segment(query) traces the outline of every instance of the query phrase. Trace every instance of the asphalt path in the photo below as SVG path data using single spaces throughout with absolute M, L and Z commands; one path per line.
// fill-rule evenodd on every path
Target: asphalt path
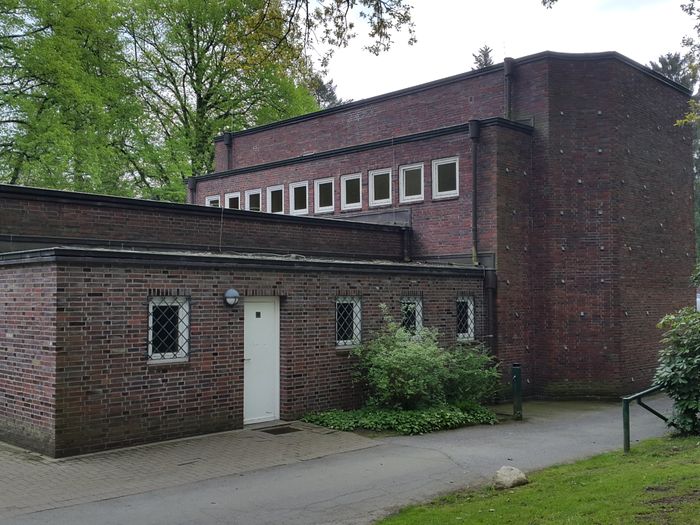
M 287 524 L 367 524 L 408 504 L 425 501 L 445 492 L 488 483 L 495 471 L 503 465 L 515 466 L 527 472 L 552 465 L 571 461 L 622 447 L 621 404 L 577 402 L 529 402 L 524 405 L 525 420 L 521 422 L 508 421 L 495 426 L 471 427 L 421 436 L 380 438 L 375 447 L 247 473 L 145 492 L 140 494 L 32 513 L 12 518 L 2 525 L 67 525 L 88 524 L 92 525 Z M 635 405 L 631 410 L 632 442 L 667 433 L 663 422 Z M 652 402 L 658 408 L 669 413 L 670 401 L 661 396 Z

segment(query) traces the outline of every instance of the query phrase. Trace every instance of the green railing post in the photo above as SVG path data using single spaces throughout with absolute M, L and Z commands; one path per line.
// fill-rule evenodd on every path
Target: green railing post
M 522 388 L 521 369 L 521 365 L 515 362 L 512 366 L 512 376 L 513 398 L 513 418 L 518 421 L 522 419 L 523 414 L 522 409 Z
M 628 453 L 630 450 L 630 429 L 629 406 L 630 400 L 623 398 L 622 411 L 623 409 L 623 447 L 624 453 Z

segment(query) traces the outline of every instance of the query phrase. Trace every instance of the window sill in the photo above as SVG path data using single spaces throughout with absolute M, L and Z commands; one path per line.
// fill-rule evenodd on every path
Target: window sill
M 407 199 L 401 199 L 399 200 L 399 204 L 412 204 L 421 203 L 425 200 L 422 196 L 421 198 L 414 198 L 406 200 Z
M 380 202 L 376 203 L 370 203 L 368 207 L 374 209 L 378 208 L 387 207 L 391 207 L 393 204 L 393 202 Z
M 439 196 L 434 196 L 431 201 L 440 201 L 451 200 L 455 200 L 459 199 L 459 194 L 456 195 L 452 194 L 453 195 Z
M 352 349 L 356 348 L 357 345 L 354 345 L 350 346 L 336 346 L 335 349 L 335 354 L 338 356 L 349 356 L 351 353 Z
M 149 366 L 157 366 L 161 365 L 166 366 L 181 364 L 186 364 L 190 362 L 189 357 L 183 357 L 181 358 L 176 358 L 154 359 L 148 359 L 147 364 Z

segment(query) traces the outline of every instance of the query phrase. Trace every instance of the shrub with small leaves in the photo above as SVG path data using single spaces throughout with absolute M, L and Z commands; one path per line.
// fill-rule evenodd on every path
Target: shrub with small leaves
M 659 365 L 655 375 L 655 383 L 662 386 L 674 402 L 674 411 L 670 423 L 680 432 L 684 434 L 700 434 L 700 313 L 693 308 L 688 307 L 664 317 L 658 326 L 666 331 L 662 339 L 663 347 L 660 353 Z
M 356 379 L 362 383 L 367 394 L 368 404 L 388 408 L 399 408 L 407 410 L 440 405 L 446 400 L 443 387 L 447 371 L 447 355 L 438 345 L 436 332 L 429 329 L 420 329 L 413 332 L 407 330 L 385 314 L 385 323 L 381 331 L 367 343 L 353 349 L 353 354 L 358 357 Z
M 483 344 L 478 343 L 469 344 L 462 344 L 458 345 L 447 353 L 447 368 L 444 385 L 445 396 L 448 403 L 455 404 L 460 402 L 475 403 L 492 400 L 499 388 L 499 383 L 501 376 L 497 363 Z
M 446 403 L 467 402 L 476 403 L 490 399 L 497 390 L 500 377 L 497 364 L 487 351 L 483 344 L 477 343 L 457 345 L 454 349 L 446 350 L 438 346 L 438 331 L 425 328 L 407 330 L 388 315 L 386 305 L 380 305 L 384 316 L 384 325 L 376 335 L 366 343 L 353 349 L 353 354 L 357 359 L 355 378 L 362 386 L 367 395 L 367 404 L 371 406 L 409 410 L 438 406 Z
M 302 421 L 342 431 L 351 431 L 361 429 L 375 431 L 389 431 L 407 435 L 421 434 L 429 432 L 456 428 L 468 425 L 483 424 L 494 424 L 496 420 L 495 415 L 489 410 L 478 405 L 469 405 L 462 409 L 451 406 L 444 406 L 418 410 L 407 410 L 385 409 L 369 407 L 358 410 L 348 411 L 335 410 L 305 415 Z

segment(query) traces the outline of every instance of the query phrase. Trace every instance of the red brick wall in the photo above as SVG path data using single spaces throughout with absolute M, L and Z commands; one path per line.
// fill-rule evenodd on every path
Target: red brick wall
M 535 381 L 535 356 L 536 350 L 533 346 L 532 333 L 541 318 L 533 305 L 533 273 L 535 269 L 531 263 L 533 256 L 530 240 L 531 225 L 530 202 L 530 189 L 532 182 L 532 137 L 507 129 L 498 129 L 496 168 L 488 181 L 491 187 L 496 188 L 493 199 L 498 211 L 493 214 L 497 219 L 497 224 L 493 229 L 497 237 L 497 265 L 498 287 L 497 297 L 498 341 L 498 356 L 504 364 L 504 379 L 510 381 L 510 369 L 513 363 L 521 363 L 524 390 L 526 394 L 534 393 Z
M 536 375 L 540 393 L 559 396 L 573 396 L 586 394 L 613 395 L 646 387 L 655 364 L 659 335 L 654 326 L 662 314 L 690 301 L 692 293 L 684 282 L 692 266 L 692 210 L 686 198 L 692 193 L 690 176 L 682 170 L 689 167 L 690 143 L 680 141 L 681 131 L 672 126 L 685 102 L 684 95 L 613 59 L 592 61 L 552 60 L 548 73 L 550 114 L 544 151 L 535 153 L 535 182 L 531 199 L 533 223 L 535 305 L 538 318 L 536 333 Z M 658 227 L 673 211 L 677 214 L 677 231 Z M 635 241 L 646 248 L 630 257 L 624 246 Z M 666 259 L 655 259 L 664 245 L 671 255 Z M 684 196 L 683 201 L 671 198 L 670 191 Z M 629 316 L 630 309 L 637 313 L 632 320 Z M 649 190 L 645 199 L 644 183 Z
M 693 301 L 687 278 L 693 263 L 690 145 L 690 132 L 672 126 L 685 109 L 687 96 L 612 54 L 576 56 L 550 54 L 514 62 L 511 111 L 514 119 L 531 123 L 534 128 L 530 146 L 507 129 L 484 128 L 480 146 L 479 179 L 479 229 L 481 253 L 497 251 L 499 356 L 506 361 L 521 360 L 535 393 L 550 395 L 615 395 L 648 383 L 655 365 L 659 334 L 654 325 L 663 314 Z M 385 98 L 354 113 L 352 109 L 241 135 L 247 147 L 233 150 L 243 166 L 375 140 L 503 114 L 503 70 L 480 77 L 466 78 L 409 95 Z M 465 136 L 460 159 L 460 197 L 453 207 L 426 202 L 422 206 L 411 205 L 415 256 L 424 257 L 468 256 L 471 248 L 470 230 L 471 146 Z M 357 157 L 323 160 L 327 174 L 333 175 L 336 161 L 347 173 L 379 167 Z M 255 182 L 262 187 L 288 180 L 282 168 Z M 400 118 L 390 130 L 380 126 L 389 108 Z M 200 181 L 223 193 L 233 179 Z M 469 105 L 469 97 L 483 90 L 480 104 Z M 445 138 L 425 143 L 437 152 Z M 507 167 L 514 173 L 529 172 L 520 179 L 504 172 Z M 423 99 L 422 105 L 413 104 L 416 96 Z M 257 175 L 244 174 L 240 178 L 246 180 Z
M 54 267 L 43 265 L 27 265 L 19 267 L 0 267 L 0 439 L 12 442 L 52 455 L 54 451 L 54 412 L 55 408 L 56 274 Z
M 477 336 L 483 335 L 484 314 L 482 277 L 455 270 L 444 272 L 390 270 L 384 273 L 312 266 L 303 271 L 249 269 L 223 262 L 217 267 L 202 267 L 188 259 L 195 266 L 182 267 L 178 259 L 150 264 L 107 259 L 99 263 L 100 252 L 78 252 L 86 262 L 49 261 L 42 266 L 13 266 L 0 269 L 0 283 L 11 278 L 16 287 L 10 296 L 17 298 L 31 271 L 54 276 L 57 295 L 37 289 L 37 295 L 51 298 L 44 317 L 31 322 L 32 329 L 16 352 L 32 357 L 33 332 L 56 343 L 55 350 L 55 455 L 60 456 L 241 427 L 243 407 L 243 305 L 233 309 L 223 306 L 223 291 L 235 286 L 243 296 L 280 295 L 281 417 L 294 418 L 310 410 L 356 406 L 360 396 L 351 383 L 350 358 L 335 348 L 335 296 L 361 294 L 363 339 L 368 337 L 381 326 L 380 304 L 385 302 L 398 317 L 400 296 L 420 293 L 423 297 L 424 325 L 440 329 L 445 346 L 455 342 L 457 296 L 468 294 L 476 296 Z M 147 364 L 148 297 L 151 289 L 182 290 L 191 298 L 191 357 L 186 364 Z M 24 357 L 11 372 L 25 384 L 33 382 L 31 365 Z M 50 440 L 53 411 L 46 409 L 47 425 L 36 432 Z M 10 402 L 6 408 L 33 420 L 33 413 Z M 31 307 L 29 300 L 16 306 L 17 315 L 25 316 Z M 41 370 L 52 385 L 53 360 Z M 38 449 L 34 442 L 20 436 L 12 439 Z M 50 446 L 41 449 L 52 454 Z
M 233 135 L 233 168 L 239 168 L 353 145 L 363 144 L 394 137 L 465 123 L 471 119 L 480 119 L 503 115 L 503 72 L 501 68 L 487 73 L 473 73 L 459 76 L 447 82 L 439 82 L 399 96 L 382 96 L 353 104 L 315 116 L 292 120 L 288 125 L 268 127 Z M 226 149 L 222 141 L 217 141 L 216 171 L 226 170 Z
M 219 195 L 223 201 L 224 194 L 230 192 L 240 192 L 243 204 L 245 190 L 262 188 L 262 209 L 267 210 L 266 187 L 284 184 L 284 213 L 289 213 L 289 183 L 309 181 L 309 206 L 312 215 L 314 200 L 314 180 L 333 177 L 335 181 L 335 208 L 334 217 L 340 218 L 356 216 L 359 210 L 341 211 L 341 175 L 362 173 L 362 211 L 410 210 L 412 218 L 412 254 L 414 258 L 464 256 L 471 255 L 471 142 L 466 132 L 442 137 L 350 154 L 284 167 L 270 169 L 223 178 L 203 180 L 197 184 L 197 204 L 204 204 L 206 196 Z M 432 195 L 432 160 L 459 156 L 459 198 L 434 199 Z M 399 166 L 424 163 L 424 198 L 422 202 L 399 203 Z M 392 168 L 392 206 L 369 207 L 369 170 Z M 481 207 L 479 218 L 483 225 L 482 251 L 493 251 L 494 227 L 493 208 Z M 486 146 L 495 132 L 493 127 L 483 129 L 483 141 Z M 490 157 L 481 163 L 483 171 L 490 170 Z
M 641 390 L 649 383 L 657 364 L 657 353 L 661 331 L 655 327 L 662 316 L 683 307 L 695 305 L 695 291 L 688 281 L 695 262 L 692 154 L 693 129 L 676 127 L 674 122 L 687 112 L 687 99 L 633 70 L 623 70 L 614 75 L 613 95 L 618 103 L 614 116 L 610 148 L 614 150 L 613 213 L 618 235 L 614 255 L 619 265 L 619 286 L 614 322 L 620 329 L 621 338 L 619 348 L 622 391 L 630 393 Z
M 154 249 L 158 248 L 218 251 L 253 252 L 294 253 L 324 256 L 401 260 L 403 256 L 403 231 L 398 227 L 351 224 L 237 211 L 172 204 L 164 204 L 128 199 L 84 195 L 6 186 L 0 186 L 0 252 L 20 250 L 28 247 L 84 244 L 115 247 L 132 246 Z

